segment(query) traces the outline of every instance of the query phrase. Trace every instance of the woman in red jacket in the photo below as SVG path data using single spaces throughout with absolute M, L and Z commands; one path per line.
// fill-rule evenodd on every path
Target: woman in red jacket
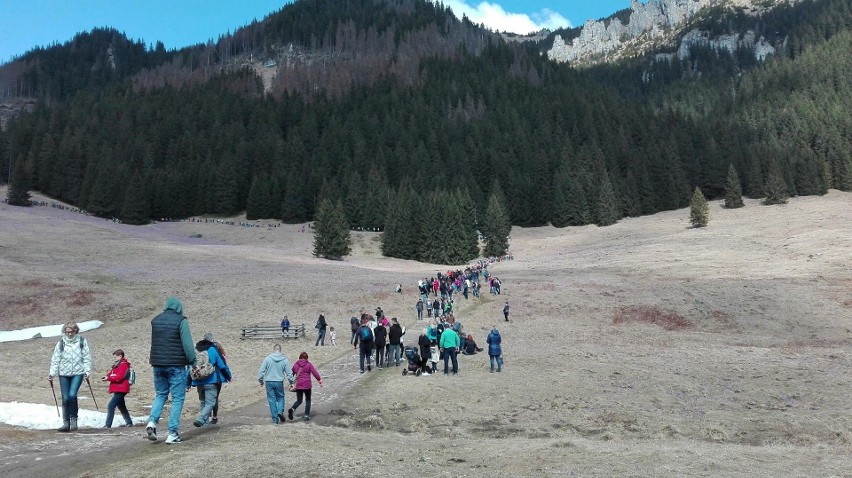
M 113 396 L 108 405 L 105 428 L 111 428 L 116 407 L 119 409 L 125 422 L 123 426 L 128 427 L 133 425 L 132 420 L 125 404 L 125 396 L 130 390 L 129 376 L 130 364 L 125 358 L 123 350 L 119 349 L 113 352 L 114 362 L 110 371 L 102 380 L 110 383 L 109 387 L 109 391 Z

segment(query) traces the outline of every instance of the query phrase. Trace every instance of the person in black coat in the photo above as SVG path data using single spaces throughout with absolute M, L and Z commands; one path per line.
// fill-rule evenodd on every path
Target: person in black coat
M 421 363 L 422 372 L 428 375 L 431 367 L 428 365 L 431 355 L 430 346 L 431 348 L 431 341 L 427 334 L 427 330 L 428 329 L 424 328 L 418 340 L 418 344 L 420 349 Z
M 378 369 L 382 369 L 385 362 L 385 348 L 387 336 L 387 329 L 380 324 L 375 327 L 373 331 L 375 339 L 376 363 Z

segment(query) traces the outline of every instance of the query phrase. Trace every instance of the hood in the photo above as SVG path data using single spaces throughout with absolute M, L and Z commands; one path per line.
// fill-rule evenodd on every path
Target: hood
M 195 347 L 197 351 L 205 351 L 211 347 L 215 346 L 215 344 L 209 340 L 203 339 L 201 341 L 197 342 Z
M 284 361 L 286 357 L 279 352 L 274 352 L 268 356 L 275 362 L 279 362 Z
M 295 365 L 298 365 L 300 368 L 304 366 L 308 363 L 308 360 L 306 359 L 298 359 Z
M 181 301 L 175 296 L 171 296 L 167 298 L 164 306 L 164 310 L 174 310 L 177 314 L 183 315 L 183 310 Z

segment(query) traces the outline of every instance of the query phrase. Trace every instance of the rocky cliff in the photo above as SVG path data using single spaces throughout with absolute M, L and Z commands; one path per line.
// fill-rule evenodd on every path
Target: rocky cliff
M 697 13 L 706 7 L 723 6 L 740 9 L 754 14 L 788 0 L 650 0 L 645 3 L 631 0 L 629 21 L 625 25 L 617 17 L 606 20 L 590 20 L 585 23 L 579 36 L 567 43 L 557 34 L 548 55 L 554 61 L 576 63 L 599 63 L 642 52 L 654 46 L 671 42 Z M 690 46 L 697 44 L 705 44 L 732 52 L 737 48 L 747 45 L 755 48 L 755 54 L 761 59 L 774 52 L 772 46 L 750 33 L 722 38 L 710 38 L 706 32 L 694 30 L 684 37 L 678 49 L 678 56 L 682 59 L 688 55 Z

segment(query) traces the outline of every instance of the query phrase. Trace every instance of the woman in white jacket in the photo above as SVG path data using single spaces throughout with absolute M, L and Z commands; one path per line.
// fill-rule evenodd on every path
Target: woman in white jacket
M 63 410 L 63 425 L 57 431 L 64 432 L 77 430 L 78 406 L 77 395 L 83 380 L 88 378 L 91 372 L 92 364 L 92 356 L 87 341 L 79 335 L 79 326 L 72 321 L 63 325 L 63 336 L 56 345 L 52 355 L 48 379 L 52 384 L 53 378 L 58 376 L 61 390 Z

